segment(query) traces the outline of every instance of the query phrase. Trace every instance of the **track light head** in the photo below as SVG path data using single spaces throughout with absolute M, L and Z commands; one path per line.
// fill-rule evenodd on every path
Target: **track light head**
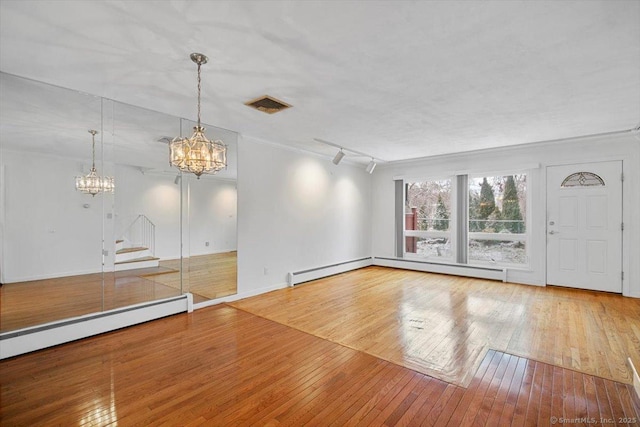
M 377 165 L 377 164 L 373 158 L 372 159 L 369 163 L 366 168 L 366 171 L 370 174 L 372 174 L 374 170 Z
M 341 161 L 345 155 L 341 148 L 340 151 L 337 153 L 332 161 L 335 165 L 338 165 Z

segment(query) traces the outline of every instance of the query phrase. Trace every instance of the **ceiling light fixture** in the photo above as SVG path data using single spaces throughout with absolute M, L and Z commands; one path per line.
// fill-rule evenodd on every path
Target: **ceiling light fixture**
M 366 171 L 370 174 L 372 174 L 377 164 L 373 158 L 371 158 L 371 160 L 368 165 L 367 164 Z
M 221 140 L 209 141 L 204 134 L 205 128 L 201 126 L 201 65 L 206 64 L 208 59 L 205 55 L 198 53 L 192 53 L 190 56 L 191 60 L 197 64 L 197 80 L 198 84 L 197 113 L 197 126 L 194 127 L 194 133 L 190 138 L 176 137 L 169 143 L 170 155 L 170 164 L 185 172 L 193 173 L 199 178 L 204 173 L 209 173 L 214 174 L 227 167 L 227 161 L 226 157 L 227 147 Z
M 76 176 L 75 183 L 76 190 L 94 196 L 101 192 L 110 193 L 114 193 L 115 189 L 115 182 L 113 177 L 100 177 L 97 173 L 95 165 L 95 136 L 98 132 L 94 130 L 87 131 L 92 134 L 92 166 L 88 175 L 84 176 Z
M 346 148 L 345 147 L 322 139 L 314 138 L 314 140 L 320 143 L 328 145 L 334 147 L 341 149 L 335 156 L 332 161 L 337 166 L 346 155 L 344 151 L 347 151 L 354 154 L 358 156 L 362 156 L 367 157 L 371 159 L 366 168 L 366 171 L 371 175 L 379 162 L 387 163 L 386 161 L 378 158 L 377 159 L 365 153 L 350 149 Z

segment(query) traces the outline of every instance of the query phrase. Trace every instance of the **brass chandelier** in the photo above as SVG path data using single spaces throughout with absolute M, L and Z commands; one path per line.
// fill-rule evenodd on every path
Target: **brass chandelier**
M 191 60 L 197 64 L 197 86 L 198 90 L 197 107 L 197 126 L 194 127 L 194 133 L 190 138 L 176 137 L 169 144 L 170 154 L 170 164 L 178 168 L 183 172 L 193 173 L 199 178 L 204 173 L 209 173 L 214 174 L 227 167 L 226 153 L 227 149 L 226 145 L 220 140 L 211 141 L 207 139 L 204 133 L 206 129 L 201 126 L 201 65 L 206 64 L 208 59 L 205 55 L 198 53 L 192 53 L 190 56 Z
M 94 130 L 87 131 L 92 134 L 92 167 L 88 175 L 84 176 L 76 176 L 75 183 L 76 190 L 94 196 L 100 192 L 109 193 L 114 193 L 115 189 L 115 182 L 114 177 L 100 177 L 97 173 L 95 165 L 95 136 L 98 132 Z

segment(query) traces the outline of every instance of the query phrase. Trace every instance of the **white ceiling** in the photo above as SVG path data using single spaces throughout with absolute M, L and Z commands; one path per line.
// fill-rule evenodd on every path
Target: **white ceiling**
M 191 51 L 207 54 L 211 62 L 203 67 L 203 121 L 255 137 L 333 156 L 335 149 L 313 141 L 319 138 L 390 161 L 630 129 L 640 125 L 640 1 L 358 1 L 53 1 L 0 1 L 0 71 L 90 93 L 177 116 L 195 119 L 196 107 L 195 65 L 188 59 Z M 245 107 L 243 102 L 267 93 L 295 106 L 273 116 Z
M 176 169 L 169 165 L 168 141 L 176 136 L 189 136 L 195 123 L 189 120 L 130 105 L 0 72 L 0 148 L 39 153 L 78 160 L 87 169 L 92 155 L 90 129 L 97 130 L 97 160 L 133 167 L 145 172 L 176 174 Z M 215 174 L 216 179 L 237 179 L 237 133 L 205 124 L 207 136 L 212 140 L 219 139 L 227 144 L 227 168 Z

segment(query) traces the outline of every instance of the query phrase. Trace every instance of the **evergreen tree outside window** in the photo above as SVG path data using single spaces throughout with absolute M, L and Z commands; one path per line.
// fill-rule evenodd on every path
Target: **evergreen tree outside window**
M 528 265 L 529 237 L 526 224 L 527 220 L 528 186 L 526 172 L 512 174 L 478 175 L 467 175 L 463 182 L 468 182 L 468 187 L 457 187 L 462 180 L 443 179 L 404 181 L 405 197 L 404 227 L 401 238 L 404 243 L 403 256 L 409 258 L 448 263 L 454 262 L 458 259 L 466 259 L 466 264 L 482 266 L 491 265 L 515 268 Z M 452 185 L 460 195 L 468 196 L 468 221 L 465 225 L 457 223 L 451 203 L 458 198 L 452 191 Z M 464 253 L 450 237 L 455 236 L 467 236 L 466 257 L 455 252 Z
M 502 212 L 502 216 L 505 221 L 504 224 L 504 229 L 505 229 L 512 233 L 525 233 L 525 227 L 519 201 L 518 194 L 514 178 L 511 174 L 506 180 L 502 205 L 503 205 Z
M 473 264 L 518 265 L 524 265 L 528 263 L 526 249 L 527 241 L 525 213 L 526 209 L 527 186 L 526 173 L 517 175 L 469 177 L 469 182 L 468 263 Z
M 441 194 L 438 194 L 437 204 L 436 206 L 434 223 L 433 228 L 436 230 L 449 230 L 449 212 L 443 201 Z
M 489 184 L 486 177 L 483 177 L 482 183 L 480 187 L 480 196 L 478 212 L 478 218 L 482 220 L 487 220 L 492 213 L 494 213 L 496 206 L 495 201 L 495 197 L 494 192 L 492 188 Z

